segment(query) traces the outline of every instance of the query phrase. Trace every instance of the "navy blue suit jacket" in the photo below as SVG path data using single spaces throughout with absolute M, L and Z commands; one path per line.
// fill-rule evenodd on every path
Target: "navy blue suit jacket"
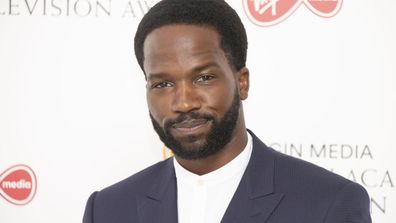
M 363 187 L 331 172 L 307 162 L 277 152 L 263 144 L 255 135 L 251 133 L 253 137 L 253 150 L 250 161 L 238 187 L 222 219 L 221 223 L 367 223 L 371 222 L 369 210 L 369 196 Z M 84 216 L 83 223 L 177 223 L 177 186 L 173 162 L 173 157 L 154 165 L 124 180 L 101 191 L 93 193 L 88 200 Z

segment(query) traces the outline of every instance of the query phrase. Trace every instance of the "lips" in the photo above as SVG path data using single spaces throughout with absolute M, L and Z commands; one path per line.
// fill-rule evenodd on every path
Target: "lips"
M 185 134 L 189 134 L 196 133 L 201 129 L 209 124 L 210 120 L 206 119 L 189 119 L 173 124 L 172 128 L 176 130 L 180 133 Z
M 207 123 L 209 121 L 206 119 L 191 119 L 187 120 L 177 123 L 174 124 L 173 127 L 178 129 L 181 128 L 193 128 L 198 127 Z

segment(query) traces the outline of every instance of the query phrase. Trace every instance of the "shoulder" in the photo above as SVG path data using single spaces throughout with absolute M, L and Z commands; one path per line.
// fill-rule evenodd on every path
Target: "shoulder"
M 283 199 L 279 206 L 281 211 L 277 212 L 283 215 L 285 210 L 294 210 L 296 219 L 306 219 L 307 222 L 371 222 L 369 208 L 369 197 L 366 190 L 360 185 L 326 169 L 298 158 L 286 155 L 272 149 L 264 145 L 261 141 L 257 140 L 255 149 L 260 151 L 256 153 L 262 161 L 272 156 L 273 164 L 273 178 L 274 192 L 284 194 Z
M 278 177 L 284 178 L 289 178 L 289 186 L 284 186 L 279 188 L 287 193 L 286 199 L 290 201 L 304 200 L 306 205 L 308 205 L 310 210 L 320 214 L 326 222 L 330 223 L 337 222 L 371 222 L 369 202 L 370 203 L 368 194 L 364 187 L 339 175 L 308 162 L 292 157 L 281 154 L 278 154 L 277 162 L 279 173 Z
M 165 174 L 169 171 L 173 169 L 173 165 L 172 158 L 159 162 L 140 171 L 134 174 L 123 180 L 101 190 L 100 193 L 105 194 L 115 194 L 119 193 L 125 195 L 125 193 L 138 193 L 148 189 L 161 175 Z
M 287 191 L 292 191 L 296 193 L 312 194 L 312 196 L 323 194 L 322 199 L 328 195 L 329 199 L 334 198 L 333 196 L 341 192 L 347 188 L 355 189 L 360 191 L 364 190 L 362 186 L 331 171 L 319 166 L 301 159 L 286 155 L 272 149 L 268 148 L 274 156 L 274 182 L 277 183 L 277 189 Z
M 139 196 L 143 196 L 153 190 L 153 185 L 156 185 L 162 179 L 169 178 L 174 171 L 172 159 L 169 159 L 153 165 L 125 179 L 91 195 L 87 202 L 84 214 L 83 223 L 102 222 L 113 222 L 117 219 L 133 219 L 130 221 L 135 221 L 137 217 L 137 202 Z
M 306 222 L 324 222 L 328 223 L 341 222 L 351 222 L 367 223 L 371 222 L 370 211 L 370 202 L 368 193 L 362 186 L 339 175 L 311 163 L 276 152 L 274 181 L 275 185 L 275 190 L 285 195 L 281 206 L 287 210 L 296 210 L 298 217 L 308 219 Z M 307 216 L 303 213 L 312 213 Z
M 156 185 L 159 179 L 163 178 L 166 175 L 173 171 L 173 164 L 172 159 L 167 159 L 167 160 L 159 162 L 141 171 L 136 173 L 129 177 L 123 180 L 105 188 L 95 193 L 95 197 L 94 199 L 96 204 L 114 204 L 112 205 L 126 204 L 135 201 L 138 196 L 141 196 L 147 193 L 152 189 L 153 185 Z

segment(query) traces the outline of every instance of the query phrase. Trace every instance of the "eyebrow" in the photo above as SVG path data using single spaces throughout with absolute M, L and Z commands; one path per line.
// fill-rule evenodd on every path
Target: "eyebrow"
M 219 65 L 217 63 L 213 62 L 211 62 L 201 65 L 198 66 L 192 69 L 192 72 L 195 73 L 196 73 L 209 68 L 212 67 L 217 67 L 218 69 Z
M 158 79 L 162 79 L 167 76 L 169 75 L 166 73 L 161 72 L 159 73 L 149 73 L 147 76 L 147 80 Z
M 193 68 L 190 72 L 191 73 L 197 73 L 203 70 L 207 69 L 211 67 L 218 67 L 220 66 L 216 63 L 214 62 L 210 62 L 205 64 L 204 64 Z M 169 74 L 165 72 L 161 72 L 157 73 L 149 73 L 147 76 L 147 80 L 158 79 L 162 79 L 168 76 L 169 76 Z

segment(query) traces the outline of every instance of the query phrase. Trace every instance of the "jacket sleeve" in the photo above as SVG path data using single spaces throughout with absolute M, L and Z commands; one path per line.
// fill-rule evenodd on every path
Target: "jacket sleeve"
M 97 192 L 95 192 L 91 194 L 86 204 L 85 210 L 83 218 L 83 223 L 94 223 L 93 215 L 94 213 L 94 202 Z
M 371 223 L 370 209 L 369 207 L 370 203 L 368 194 L 366 190 L 360 185 L 356 183 L 349 183 L 341 189 L 341 190 L 335 197 L 332 203 L 327 212 L 324 222 L 327 223 Z

